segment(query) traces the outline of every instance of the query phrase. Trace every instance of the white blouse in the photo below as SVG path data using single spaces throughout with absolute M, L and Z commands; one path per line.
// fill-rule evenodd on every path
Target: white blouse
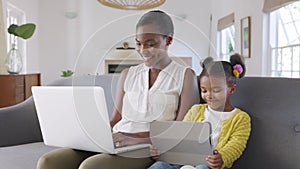
M 178 107 L 179 100 L 183 86 L 185 72 L 187 68 L 173 61 L 163 69 L 159 74 L 155 82 L 149 90 L 149 68 L 143 64 L 131 67 L 128 72 L 127 76 L 124 83 L 124 88 L 125 94 L 123 100 L 122 114 L 122 118 L 113 128 L 113 132 L 124 132 L 133 133 L 149 131 L 149 125 L 151 121 L 157 120 L 161 120 L 165 121 L 169 120 L 173 120 L 176 118 L 176 114 Z

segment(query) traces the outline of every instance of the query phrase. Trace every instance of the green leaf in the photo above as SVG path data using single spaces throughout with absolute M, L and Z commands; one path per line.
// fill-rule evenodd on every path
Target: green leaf
M 60 76 L 64 77 L 67 77 L 72 76 L 74 72 L 70 70 L 65 70 L 67 71 L 62 71 L 62 75 Z
M 18 26 L 19 25 L 11 24 L 8 29 L 7 29 L 9 34 L 14 34 L 12 35 L 18 36 L 15 34 L 15 30 Z
M 232 43 L 230 41 L 229 46 L 229 53 L 235 52 L 234 51 L 234 49 Z
M 24 39 L 26 39 L 30 38 L 33 34 L 35 30 L 36 27 L 35 24 L 31 23 L 26 23 L 28 24 L 24 24 L 19 26 L 14 29 L 14 31 L 16 35 L 16 36 L 20 37 Z

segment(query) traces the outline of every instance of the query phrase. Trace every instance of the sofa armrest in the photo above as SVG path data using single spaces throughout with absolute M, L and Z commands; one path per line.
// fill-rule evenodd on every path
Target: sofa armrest
M 33 99 L 34 98 L 30 97 L 23 102 L 19 104 L 12 106 L 8 107 L 0 108 L 0 130 L 1 136 L 0 143 L 0 147 L 22 144 L 26 143 L 37 142 L 42 141 L 42 137 L 40 128 L 37 117 Z

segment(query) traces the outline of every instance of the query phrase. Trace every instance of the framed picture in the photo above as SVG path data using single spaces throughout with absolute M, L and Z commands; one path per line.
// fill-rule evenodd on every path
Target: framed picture
M 250 58 L 251 54 L 251 20 L 250 16 L 241 19 L 241 55 L 245 57 Z

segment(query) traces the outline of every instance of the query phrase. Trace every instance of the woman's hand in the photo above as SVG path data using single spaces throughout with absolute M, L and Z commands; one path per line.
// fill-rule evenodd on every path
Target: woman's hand
M 210 168 L 213 169 L 220 169 L 222 167 L 223 163 L 223 161 L 221 155 L 217 150 L 214 150 L 213 153 L 213 155 L 209 155 L 206 160 L 207 160 L 208 163 Z
M 149 136 L 149 132 L 135 133 L 128 133 L 118 132 L 113 134 L 113 140 L 115 144 L 115 147 L 121 147 L 133 145 L 144 143 L 149 143 L 150 141 Z
M 159 158 L 160 154 L 159 150 L 157 149 L 152 145 L 148 148 L 150 148 L 150 154 L 152 158 L 156 160 L 157 159 Z

